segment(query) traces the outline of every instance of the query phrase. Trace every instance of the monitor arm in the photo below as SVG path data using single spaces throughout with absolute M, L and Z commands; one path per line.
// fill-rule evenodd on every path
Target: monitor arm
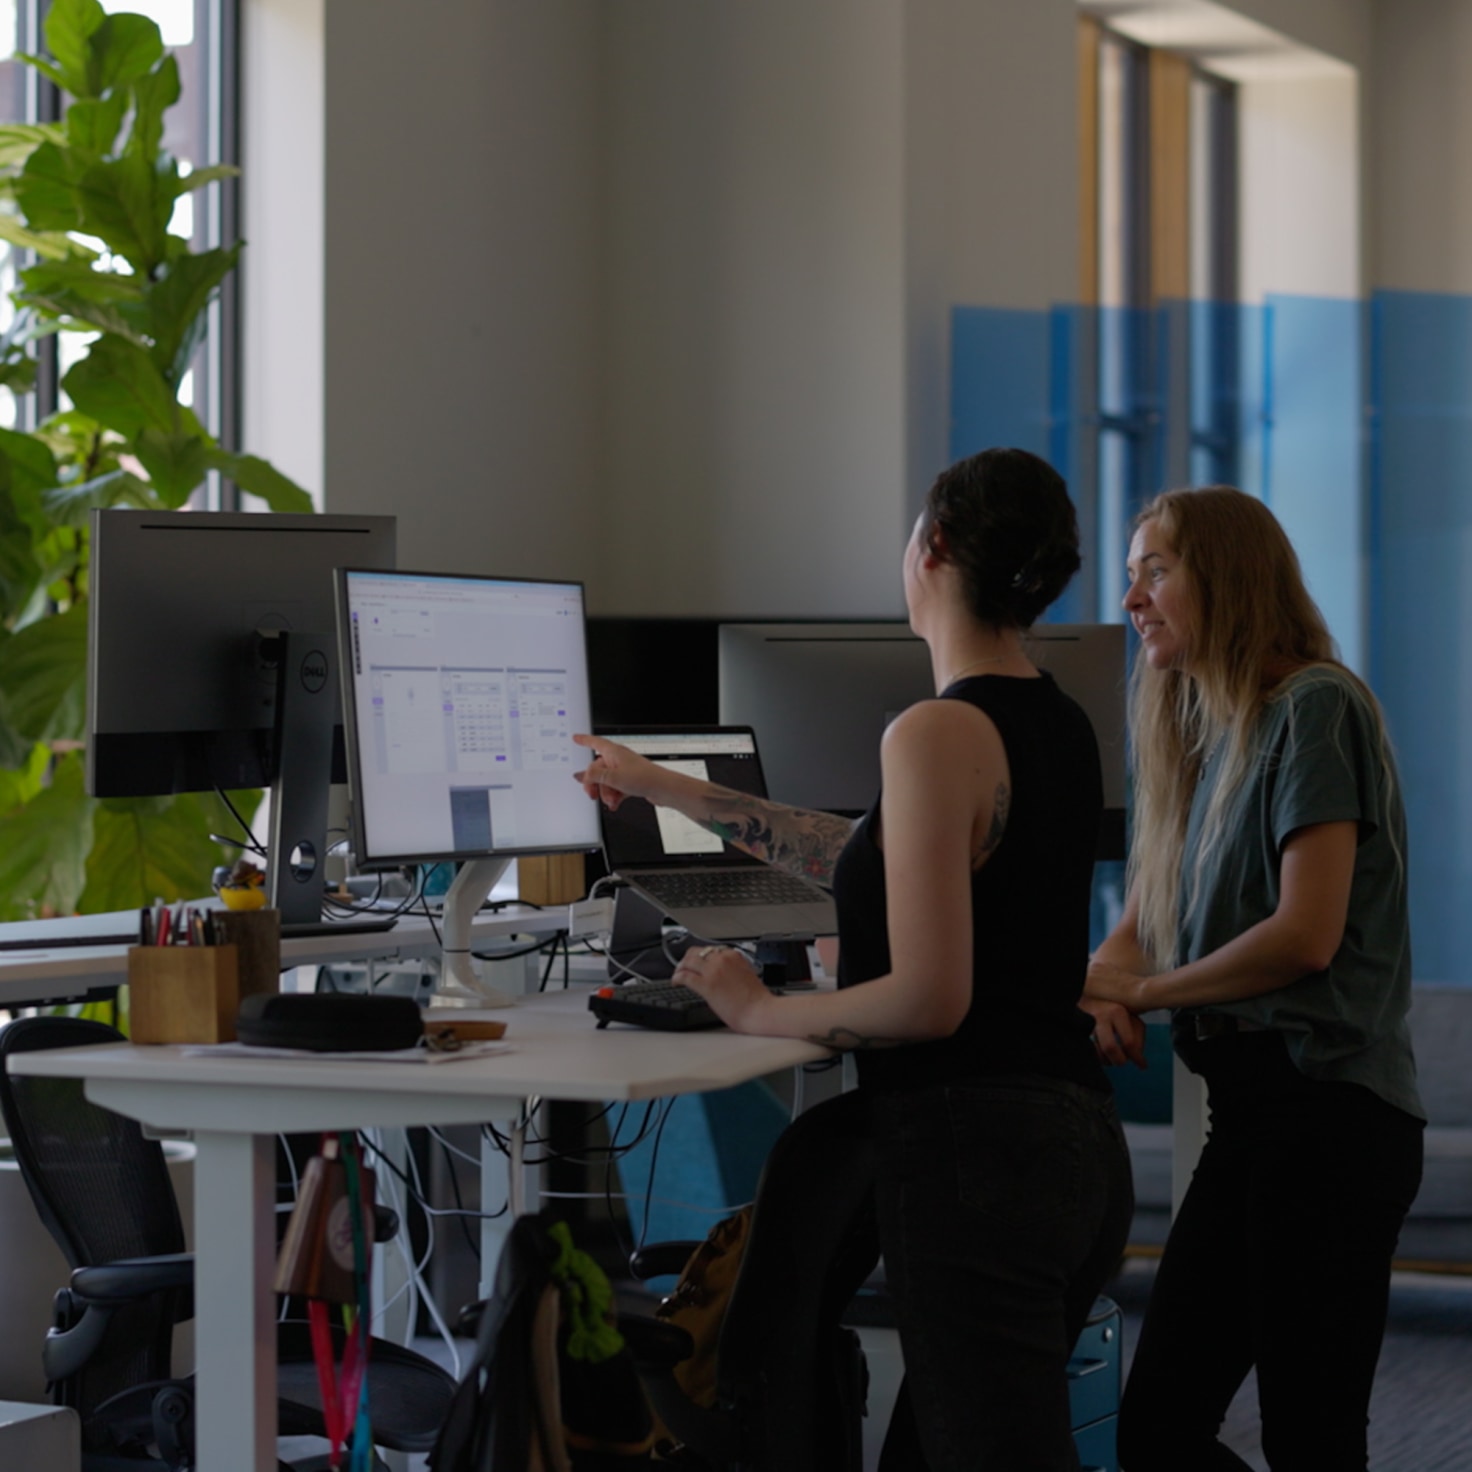
M 475 859 L 463 864 L 445 897 L 442 922 L 443 972 L 438 995 L 488 1007 L 514 1006 L 518 1001 L 515 997 L 492 986 L 477 973 L 471 953 L 470 935 L 473 918 L 503 874 L 510 860 L 505 858 Z

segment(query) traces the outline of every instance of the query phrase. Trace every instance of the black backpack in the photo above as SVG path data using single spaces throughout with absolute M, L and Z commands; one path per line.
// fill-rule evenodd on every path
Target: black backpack
M 544 1215 L 527 1215 L 514 1222 L 497 1267 L 495 1292 L 480 1308 L 475 1349 L 428 1462 L 432 1472 L 616 1472 L 650 1462 L 654 1440 L 653 1423 L 633 1361 L 613 1325 L 607 1279 L 587 1255 L 574 1250 L 566 1226 Z

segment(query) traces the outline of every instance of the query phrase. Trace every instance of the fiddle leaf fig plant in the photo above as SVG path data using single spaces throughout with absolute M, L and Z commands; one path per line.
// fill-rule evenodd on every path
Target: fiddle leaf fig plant
M 0 390 L 23 396 L 36 386 L 38 341 L 56 333 L 85 334 L 85 351 L 60 380 L 69 405 L 27 433 L 0 428 L 0 920 L 52 913 L 123 908 L 203 892 L 222 852 L 208 835 L 231 829 L 225 808 L 213 795 L 121 800 L 93 800 L 83 791 L 89 521 L 94 508 L 180 509 L 213 470 L 278 511 L 312 511 L 309 495 L 265 461 L 221 447 L 180 395 L 207 325 L 207 309 L 241 256 L 239 242 L 198 252 L 170 227 L 178 200 L 238 172 L 229 164 L 185 170 L 163 146 L 165 112 L 180 99 L 180 71 L 152 19 L 132 13 L 106 14 L 97 0 L 52 0 L 43 29 L 48 55 L 18 57 L 51 79 L 70 100 L 59 123 L 0 126 L 0 236 L 21 259 L 11 324 L 0 336 Z

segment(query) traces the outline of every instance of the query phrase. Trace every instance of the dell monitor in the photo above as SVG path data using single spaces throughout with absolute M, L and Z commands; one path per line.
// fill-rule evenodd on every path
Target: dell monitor
M 354 853 L 361 868 L 450 860 L 466 861 L 446 902 L 444 945 L 450 976 L 484 1000 L 494 1000 L 468 967 L 468 920 L 513 856 L 597 849 L 600 842 L 598 811 L 572 776 L 587 755 L 571 741 L 574 733 L 592 730 L 582 584 L 464 575 L 345 569 L 338 574 L 338 615 Z
M 880 786 L 879 749 L 884 726 L 909 705 L 936 694 L 928 646 L 904 622 L 825 622 L 729 623 L 719 630 L 720 719 L 723 724 L 750 725 L 757 731 L 772 798 L 795 805 L 852 814 L 866 811 Z M 1038 624 L 1025 635 L 1025 650 L 1089 715 L 1101 752 L 1105 803 L 1099 857 L 1123 857 L 1126 795 L 1125 686 L 1125 633 L 1123 625 Z
M 95 510 L 91 521 L 86 756 L 86 790 L 96 797 L 133 797 L 258 786 L 272 787 L 268 888 L 287 930 L 321 924 L 326 812 L 338 721 L 333 570 L 342 565 L 393 567 L 396 523 L 393 517 Z

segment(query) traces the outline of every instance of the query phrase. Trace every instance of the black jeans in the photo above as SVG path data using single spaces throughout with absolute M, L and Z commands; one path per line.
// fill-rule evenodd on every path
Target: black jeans
M 1118 1263 L 1134 1208 L 1129 1159 L 1111 1097 L 1056 1080 L 1027 1076 L 991 1079 L 875 1098 L 872 1113 L 877 1159 L 879 1235 L 897 1316 L 906 1374 L 880 1463 L 882 1472 L 1070 1472 L 1078 1466 L 1070 1431 L 1065 1365 L 1102 1285 Z
M 1275 1472 L 1365 1472 L 1369 1397 L 1385 1325 L 1391 1261 L 1402 1221 L 1420 1185 L 1423 1124 L 1357 1084 L 1313 1082 L 1296 1069 L 1278 1033 L 1265 1032 L 1176 1043 L 1183 1060 L 1207 1080 L 1210 1104 L 1209 1136 L 1159 1266 L 1122 1406 L 1119 1428 L 1120 1465 L 1128 1472 L 1239 1472 L 1248 1465 L 1216 1439 L 1228 1406 L 1252 1366 L 1256 1366 L 1264 1457 Z

